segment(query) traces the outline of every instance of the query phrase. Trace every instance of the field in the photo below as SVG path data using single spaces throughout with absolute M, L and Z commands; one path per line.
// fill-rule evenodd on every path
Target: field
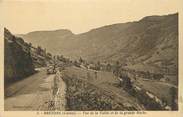
M 143 109 L 143 106 L 139 103 L 137 99 L 130 95 L 120 87 L 119 88 L 119 83 L 117 79 L 113 74 L 109 72 L 105 72 L 90 70 L 74 67 L 68 67 L 64 72 L 64 79 L 67 85 L 67 92 L 66 94 L 69 98 L 68 100 L 72 100 L 70 98 L 77 98 L 72 102 L 74 102 L 79 105 L 75 108 L 73 106 L 68 107 L 68 110 L 118 110 L 138 110 Z M 81 109 L 83 108 L 80 108 L 89 104 L 95 104 L 95 102 L 100 105 L 100 103 L 105 103 L 111 105 L 110 107 L 104 106 L 103 108 L 100 106 L 96 107 L 90 105 L 90 108 Z M 90 99 L 92 98 L 94 99 L 93 101 L 87 100 L 83 101 L 82 99 Z M 80 101 L 83 104 L 79 104 Z M 80 99 L 76 99 L 78 98 L 82 98 Z M 95 100 L 96 98 L 98 101 Z
M 172 100 L 170 92 L 170 88 L 173 87 L 177 88 L 177 87 L 171 84 L 165 83 L 166 82 L 161 82 L 149 80 L 144 80 L 139 78 L 137 82 L 135 84 L 143 88 L 144 89 L 148 90 L 149 91 L 158 97 L 158 98 L 163 99 L 163 98 L 167 100 L 168 104 L 171 105 L 171 100 Z
M 70 97 L 66 100 L 70 100 L 71 96 L 77 100 L 73 100 L 79 105 L 73 109 L 73 105 L 69 107 L 68 106 L 68 110 L 99 110 L 144 110 L 146 109 L 142 103 L 141 102 L 141 98 L 144 98 L 142 97 L 138 98 L 132 94 L 131 94 L 126 90 L 125 90 L 120 86 L 120 82 L 116 76 L 111 72 L 99 71 L 88 69 L 76 67 L 72 66 L 74 67 L 67 67 L 64 71 L 64 81 L 66 82 L 67 86 L 67 91 L 66 95 L 69 95 L 66 97 Z M 170 107 L 172 104 L 172 96 L 170 92 L 170 88 L 173 87 L 177 89 L 175 85 L 164 82 L 145 79 L 141 78 L 137 78 L 132 84 L 141 88 L 149 92 L 161 100 L 166 101 L 166 102 Z M 94 103 L 99 104 L 103 101 L 106 103 L 111 103 L 108 105 L 114 105 L 108 108 L 103 108 L 99 106 L 100 107 L 86 106 L 89 107 L 93 107 L 85 109 L 87 108 L 82 109 L 83 105 L 88 105 L 88 103 Z M 97 96 L 100 101 L 92 102 L 90 102 L 89 98 L 94 98 L 94 100 Z M 117 107 L 119 108 L 113 108 L 114 106 L 115 105 L 122 105 L 122 107 L 118 106 Z M 86 103 L 79 104 L 78 100 L 80 100 L 80 102 L 84 102 Z M 89 99 L 84 101 L 83 101 L 82 98 L 85 99 Z M 111 100 L 108 102 L 105 102 L 105 101 L 106 100 Z M 81 98 L 82 99 L 77 99 L 77 98 Z M 92 95 L 89 94 L 94 94 Z M 114 97 L 112 98 L 109 97 Z M 147 108 L 150 109 L 152 108 Z

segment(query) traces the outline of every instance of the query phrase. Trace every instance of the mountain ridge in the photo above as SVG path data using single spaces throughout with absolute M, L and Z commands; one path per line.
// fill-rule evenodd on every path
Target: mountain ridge
M 74 34 L 74 35 L 78 35 L 89 32 L 91 31 L 99 28 L 111 26 L 120 24 L 124 24 L 136 22 L 141 21 L 145 19 L 148 19 L 154 17 L 162 17 L 163 15 L 163 17 L 167 16 L 178 15 L 178 13 L 170 13 L 172 14 L 162 15 L 156 15 L 148 16 L 144 17 L 139 20 L 135 21 L 132 21 L 120 23 L 115 23 L 102 26 L 100 26 L 96 28 L 91 29 L 87 31 L 79 33 L 73 33 L 71 30 L 67 29 L 62 29 L 58 28 L 60 29 L 48 30 L 37 30 L 33 31 L 23 34 L 16 34 L 17 36 L 26 35 L 30 33 L 43 32 L 47 32 L 62 31 L 62 30 L 65 31 L 63 30 L 68 31 Z
M 35 36 L 29 35 L 22 35 L 21 37 L 26 41 L 39 45 L 43 47 L 47 47 L 47 50 L 54 54 L 61 54 L 68 57 L 72 58 L 77 59 L 81 57 L 90 61 L 106 61 L 111 62 L 120 61 L 120 63 L 125 63 L 129 66 L 141 65 L 154 66 L 156 71 L 162 71 L 166 65 L 163 64 L 168 64 L 167 67 L 175 74 L 177 68 L 178 52 L 178 13 L 168 15 L 160 16 L 149 16 L 145 17 L 138 21 L 108 25 L 90 30 L 90 31 L 78 34 L 74 34 L 70 31 L 66 33 L 61 33 L 62 31 L 58 33 L 52 34 L 48 34 L 52 31 Z

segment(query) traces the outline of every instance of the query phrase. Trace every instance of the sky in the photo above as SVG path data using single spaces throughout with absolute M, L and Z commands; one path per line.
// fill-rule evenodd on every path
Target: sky
M 178 12 L 178 7 L 181 3 L 177 2 L 182 0 L 0 0 L 0 23 L 1 28 L 6 26 L 12 33 L 17 34 L 22 34 L 27 33 L 32 31 L 43 30 L 69 29 L 75 34 L 86 32 L 94 28 L 117 23 L 122 23 L 132 21 L 136 21 L 146 16 L 155 15 L 165 15 L 174 13 Z

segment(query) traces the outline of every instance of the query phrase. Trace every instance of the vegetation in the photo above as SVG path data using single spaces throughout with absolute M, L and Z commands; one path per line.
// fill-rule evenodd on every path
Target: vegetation
M 170 89 L 171 100 L 171 104 L 172 110 L 177 110 L 178 109 L 178 105 L 176 100 L 178 100 L 178 92 L 176 88 L 172 87 Z
M 116 102 L 113 98 L 113 96 L 107 95 L 105 92 L 91 84 L 83 80 L 76 78 L 76 76 L 72 76 L 72 78 L 70 77 L 65 77 L 64 80 L 66 82 L 67 86 L 67 91 L 66 95 L 67 101 L 67 110 L 77 111 L 81 111 L 98 110 L 98 111 L 101 110 L 101 111 L 108 110 L 128 110 L 132 109 L 135 110 L 135 108 L 131 107 L 125 107 L 122 103 Z M 88 72 L 87 76 L 90 77 L 90 75 Z
M 13 82 L 14 81 L 19 80 L 34 73 L 35 72 L 34 69 L 33 61 L 31 57 L 30 51 L 25 51 L 23 48 L 17 41 L 17 38 L 10 33 L 7 29 L 4 30 L 5 40 L 5 51 L 4 49 L 5 55 L 4 66 L 5 72 L 4 70 L 5 83 Z M 23 45 L 24 41 L 23 40 L 22 42 L 20 38 L 18 41 L 22 43 Z

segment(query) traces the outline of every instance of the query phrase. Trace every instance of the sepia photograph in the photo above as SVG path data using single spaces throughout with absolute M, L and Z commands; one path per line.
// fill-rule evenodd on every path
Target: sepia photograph
M 4 111 L 99 111 L 179 111 L 179 94 L 179 43 L 179 21 L 178 0 L 173 1 L 165 0 L 111 0 L 107 1 L 103 0 L 68 0 L 44 0 L 0 0 L 0 12 L 2 16 L 0 20 L 2 30 L 4 47 L 4 65 L 2 69 L 4 69 L 3 85 L 4 93 L 3 97 L 4 101 Z

